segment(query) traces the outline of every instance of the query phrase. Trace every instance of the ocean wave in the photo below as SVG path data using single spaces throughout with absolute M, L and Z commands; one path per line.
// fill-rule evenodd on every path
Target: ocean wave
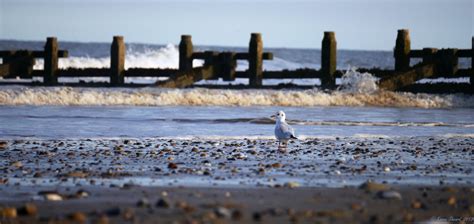
M 420 94 L 384 91 L 379 90 L 372 93 L 359 93 L 339 91 L 329 92 L 324 92 L 317 89 L 303 90 L 258 90 L 254 89 L 244 90 L 231 90 L 196 88 L 184 89 L 142 88 L 84 88 L 62 87 L 39 87 L 5 86 L 0 88 L 0 105 L 118 105 L 141 106 L 165 106 L 169 105 L 186 106 L 295 106 L 303 107 L 322 106 L 363 106 L 396 107 L 440 108 L 461 107 L 474 107 L 474 97 L 470 95 L 458 94 L 447 94 L 443 95 L 433 94 Z
M 134 68 L 166 68 L 177 69 L 179 64 L 179 51 L 178 46 L 171 44 L 167 44 L 166 46 L 159 48 L 149 48 L 138 50 L 131 48 L 127 49 L 125 61 L 125 69 Z M 110 68 L 110 57 L 72 56 L 67 58 L 59 58 L 58 67 L 62 69 L 73 68 Z M 320 68 L 319 64 L 312 65 L 314 64 L 292 62 L 278 57 L 276 57 L 271 61 L 266 61 L 264 64 L 264 69 L 270 71 L 276 71 L 286 69 L 296 69 L 309 67 L 314 68 Z M 237 60 L 237 71 L 245 71 L 248 67 L 248 62 L 245 60 Z M 37 59 L 33 69 L 38 70 L 42 70 L 44 67 L 44 59 Z M 204 60 L 193 60 L 193 67 L 203 66 Z

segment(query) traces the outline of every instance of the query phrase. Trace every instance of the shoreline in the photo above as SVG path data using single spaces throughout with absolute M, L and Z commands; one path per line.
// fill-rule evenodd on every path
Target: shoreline
M 430 221 L 447 221 L 450 217 L 470 221 L 474 214 L 473 159 L 474 137 L 400 137 L 396 138 L 357 138 L 307 139 L 291 142 L 287 153 L 278 153 L 273 139 L 224 139 L 214 140 L 192 139 L 163 139 L 147 138 L 26 140 L 0 140 L 1 171 L 0 186 L 0 222 L 5 223 L 245 223 L 284 223 L 293 222 L 308 223 L 321 222 L 392 223 Z M 150 182 L 140 182 L 144 177 L 162 184 L 154 185 Z M 201 181 L 200 186 L 193 179 Z

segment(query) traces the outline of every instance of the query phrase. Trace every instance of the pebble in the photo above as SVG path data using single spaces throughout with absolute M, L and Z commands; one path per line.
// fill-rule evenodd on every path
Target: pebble
M 297 182 L 290 181 L 292 182 L 288 182 L 284 184 L 285 187 L 292 188 L 300 187 L 300 184 Z
M 377 195 L 379 198 L 386 199 L 391 199 L 402 200 L 402 197 L 400 193 L 396 191 L 381 191 L 377 193 Z
M 162 208 L 168 208 L 170 207 L 170 203 L 166 200 L 162 198 L 161 199 L 160 198 L 156 204 L 157 207 Z
M 19 215 L 32 216 L 36 216 L 38 212 L 38 209 L 36 205 L 32 203 L 26 203 L 26 204 L 18 209 L 18 213 Z
M 116 207 L 108 209 L 105 213 L 109 216 L 117 216 L 121 214 L 121 209 L 119 207 Z
M 87 217 L 84 213 L 80 212 L 75 212 L 71 214 L 67 217 L 71 220 L 76 222 L 85 223 L 87 221 Z
M 43 196 L 45 200 L 50 201 L 61 201 L 63 200 L 63 196 L 56 192 L 41 192 L 38 194 Z
M 5 208 L 0 208 L 0 216 L 3 218 L 16 218 L 17 216 L 17 209 L 13 207 L 3 207 Z
M 88 174 L 80 171 L 75 171 L 73 172 L 68 173 L 64 176 L 70 177 L 77 178 L 84 178 L 88 176 Z
M 141 198 L 137 203 L 137 207 L 146 208 L 152 207 L 150 205 L 150 204 L 149 200 L 146 198 Z
M 411 203 L 411 207 L 415 209 L 419 209 L 422 208 L 422 204 L 421 202 L 417 200 L 413 200 Z
M 0 150 L 5 150 L 7 148 L 8 144 L 6 141 L 0 141 Z
M 177 169 L 178 168 L 177 164 L 173 163 L 169 162 L 171 163 L 168 163 L 168 168 L 171 169 Z
M 232 214 L 230 210 L 224 207 L 217 207 L 214 211 L 217 217 L 224 218 L 231 218 Z
M 447 201 L 448 205 L 453 206 L 457 205 L 456 204 L 456 198 L 453 196 L 451 196 Z
M 11 163 L 11 166 L 18 168 L 22 168 L 23 166 L 22 162 L 21 161 L 18 161 Z
M 389 186 L 384 184 L 377 183 L 370 181 L 366 181 L 366 182 L 360 185 L 359 188 L 360 189 L 364 190 L 368 192 L 372 192 L 381 191 L 389 189 Z

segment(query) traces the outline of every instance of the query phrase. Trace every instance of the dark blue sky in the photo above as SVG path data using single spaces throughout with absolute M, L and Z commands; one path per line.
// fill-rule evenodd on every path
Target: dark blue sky
M 157 43 L 157 44 L 178 43 L 181 34 L 191 34 L 195 44 L 204 45 L 247 46 L 251 32 L 262 32 L 265 47 L 312 48 L 320 48 L 323 32 L 327 30 L 335 31 L 339 49 L 370 49 L 391 50 L 394 45 L 397 29 L 404 28 L 410 29 L 413 48 L 430 47 L 447 47 L 470 48 L 474 27 L 473 16 L 474 8 L 472 0 L 318 0 L 311 1 L 291 0 L 270 1 L 266 0 L 109 0 L 0 0 L 0 39 L 43 40 L 48 36 L 57 36 L 59 40 L 93 42 L 110 42 L 113 35 L 124 35 L 127 42 Z

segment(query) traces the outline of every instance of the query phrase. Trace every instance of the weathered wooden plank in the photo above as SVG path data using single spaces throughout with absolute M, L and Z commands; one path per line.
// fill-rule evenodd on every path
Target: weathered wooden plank
M 407 71 L 395 73 L 394 75 L 383 78 L 379 81 L 379 88 L 387 90 L 394 91 L 401 88 L 412 84 L 421 79 L 430 77 L 434 75 L 436 66 L 434 63 L 424 64 L 424 63 L 415 66 Z
M 130 68 L 125 71 L 125 76 L 128 77 L 169 77 L 178 72 L 178 70 L 176 69 L 170 69 L 150 68 Z
M 23 50 L 7 50 L 5 51 L 0 51 L 0 58 L 8 57 L 14 55 L 16 52 L 21 51 L 25 51 Z M 33 57 L 38 58 L 44 58 L 45 56 L 45 52 L 43 51 L 29 51 Z M 58 57 L 61 58 L 67 58 L 69 55 L 68 51 L 66 50 L 58 50 Z
M 238 60 L 248 60 L 249 58 L 249 54 L 247 53 L 236 53 L 235 59 L 236 58 Z M 262 57 L 263 60 L 273 60 L 274 56 L 272 52 L 263 52 Z
M 0 64 L 0 77 L 4 77 L 8 75 L 10 72 L 10 64 Z
M 474 50 L 470 49 L 458 49 L 457 53 L 456 54 L 457 57 L 469 57 L 467 58 L 471 57 L 474 52 Z
M 247 60 L 251 57 L 249 57 L 249 53 L 243 52 L 237 52 L 239 53 L 235 53 L 235 55 L 234 59 L 237 60 Z M 192 58 L 195 59 L 199 59 L 204 60 L 209 56 L 204 52 L 195 52 L 192 54 Z M 262 55 L 262 59 L 265 60 L 273 60 L 274 56 L 272 52 L 264 52 Z M 230 53 L 228 52 L 223 52 L 220 54 L 225 53 Z
M 182 88 L 190 86 L 199 81 L 203 79 L 207 79 L 212 77 L 214 72 L 214 66 L 210 65 L 206 66 L 197 68 L 194 68 L 190 71 L 180 71 L 172 76 L 167 80 L 163 81 L 156 82 L 156 86 L 166 88 Z

